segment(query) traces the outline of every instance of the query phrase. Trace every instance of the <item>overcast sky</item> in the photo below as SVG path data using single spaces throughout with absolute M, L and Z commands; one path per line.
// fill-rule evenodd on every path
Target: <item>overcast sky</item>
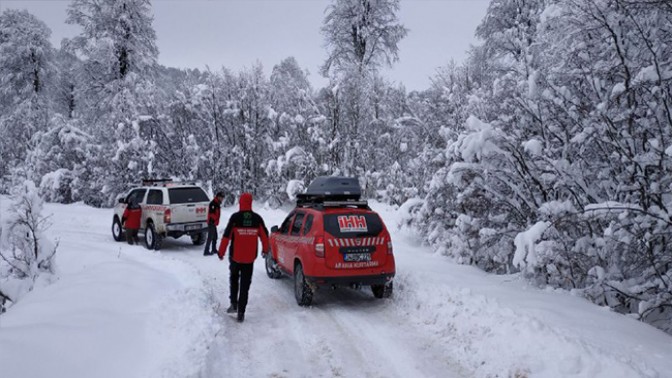
M 207 65 L 214 70 L 224 66 L 236 71 L 260 61 L 267 73 L 284 58 L 294 56 L 300 65 L 311 73 L 309 78 L 317 88 L 327 83 L 319 74 L 319 67 L 327 56 L 320 29 L 329 0 L 153 0 L 154 22 L 159 50 L 159 63 L 168 66 L 184 68 L 202 68 Z M 489 0 L 401 0 L 401 8 L 398 14 L 401 23 L 409 29 L 409 34 L 400 44 L 400 59 L 391 70 L 384 70 L 384 76 L 392 81 L 404 84 L 408 90 L 426 90 L 437 68 L 446 64 L 452 59 L 461 62 L 469 45 L 477 42 L 474 36 L 475 29 L 485 14 Z M 9 8 L 25 8 L 45 22 L 52 30 L 52 43 L 58 47 L 62 38 L 76 35 L 80 31 L 77 26 L 65 24 L 68 0 L 0 0 L 0 11 Z

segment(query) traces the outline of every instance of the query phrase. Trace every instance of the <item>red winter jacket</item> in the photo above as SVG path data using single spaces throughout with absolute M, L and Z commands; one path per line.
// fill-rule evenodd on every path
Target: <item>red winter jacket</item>
M 221 206 L 221 204 L 217 196 L 210 203 L 208 209 L 208 222 L 214 222 L 215 225 L 219 225 Z
M 140 207 L 136 205 L 128 205 L 124 211 L 122 218 L 122 223 L 125 229 L 140 229 L 142 211 Z
M 248 193 L 243 193 L 240 198 L 239 202 L 240 206 L 240 211 L 233 214 L 230 219 L 224 232 L 218 253 L 220 260 L 224 257 L 230 240 L 231 242 L 231 259 L 236 262 L 246 264 L 253 263 L 257 256 L 258 238 L 262 243 L 262 250 L 267 252 L 270 248 L 269 245 L 268 232 L 261 217 L 252 211 L 252 195 Z

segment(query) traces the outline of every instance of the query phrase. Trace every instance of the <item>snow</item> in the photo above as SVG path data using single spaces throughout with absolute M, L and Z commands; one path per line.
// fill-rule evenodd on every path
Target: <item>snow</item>
M 194 247 L 187 238 L 166 240 L 161 253 L 113 241 L 110 234 L 111 210 L 89 208 L 81 204 L 67 205 L 45 204 L 45 213 L 53 213 L 52 235 L 58 235 L 61 241 L 57 255 L 58 280 L 50 285 L 34 289 L 0 317 L 0 362 L 3 377 L 267 377 L 330 376 L 353 377 L 502 377 L 513 376 L 546 377 L 667 377 L 672 369 L 672 337 L 645 324 L 594 305 L 567 292 L 536 289 L 517 275 L 492 276 L 472 267 L 454 264 L 425 246 L 408 230 L 395 228 L 403 214 L 393 208 L 372 202 L 392 232 L 397 268 L 394 297 L 389 300 L 375 300 L 367 289 L 319 290 L 311 308 L 296 306 L 291 279 L 268 280 L 261 259 L 256 262 L 246 321 L 240 325 L 222 311 L 228 304 L 228 263 L 202 256 L 201 247 Z M 268 227 L 279 224 L 289 210 L 256 209 L 264 218 Z M 522 238 L 528 244 L 538 239 L 539 223 Z M 234 208 L 223 209 L 222 219 L 227 219 Z M 0 196 L 0 206 L 7 207 L 7 199 Z
M 292 148 L 285 153 L 285 159 L 287 162 L 291 162 L 295 160 L 300 160 L 305 158 L 306 154 L 305 150 L 301 147 L 297 146 Z
M 537 139 L 531 139 L 526 142 L 523 143 L 523 145 L 524 151 L 528 153 L 533 156 L 542 156 L 543 151 L 543 147 L 542 142 Z
M 536 250 L 536 244 L 542 236 L 545 231 L 550 227 L 551 223 L 546 221 L 540 221 L 525 231 L 517 234 L 514 240 L 515 252 L 513 259 L 513 265 L 519 267 L 523 267 L 526 265 L 535 266 L 537 261 Z
M 552 201 L 544 203 L 539 207 L 539 213 L 546 215 L 550 217 L 557 216 L 569 213 L 576 213 L 577 211 L 571 201 L 568 200 L 564 201 Z
M 668 147 L 665 151 L 665 154 L 668 156 L 672 157 L 672 146 Z
M 615 97 L 625 92 L 626 88 L 625 84 L 623 83 L 616 83 L 612 89 L 611 97 Z
M 491 125 L 480 120 L 476 117 L 472 115 L 466 120 L 467 128 L 471 132 L 458 141 L 455 147 L 459 150 L 463 159 L 468 162 L 472 162 L 477 161 L 490 154 L 499 151 L 498 147 L 491 140 L 495 138 L 496 134 Z
M 561 16 L 563 12 L 563 8 L 560 6 L 556 4 L 549 4 L 541 14 L 540 17 L 540 22 L 542 23 L 546 23 L 550 20 L 557 18 Z
M 585 210 L 586 212 L 590 211 L 596 214 L 604 214 L 608 213 L 612 211 L 624 211 L 629 209 L 634 210 L 638 210 L 642 209 L 638 206 L 633 204 L 622 203 L 614 201 L 608 201 L 600 203 L 594 204 L 590 204 L 585 206 Z
M 660 80 L 669 80 L 672 76 L 672 72 L 663 70 L 659 76 L 658 72 L 658 68 L 654 65 L 650 65 L 641 69 L 633 81 L 638 84 L 642 83 L 651 82 L 656 82 Z
M 61 187 L 63 179 L 68 179 L 69 169 L 61 168 L 46 174 L 42 177 L 40 184 L 40 188 L 44 188 L 49 189 L 53 191 L 57 190 Z
M 287 183 L 286 192 L 288 196 L 288 197 L 291 201 L 295 201 L 296 199 L 297 194 L 302 193 L 305 191 L 305 186 L 303 181 L 301 180 L 291 180 Z

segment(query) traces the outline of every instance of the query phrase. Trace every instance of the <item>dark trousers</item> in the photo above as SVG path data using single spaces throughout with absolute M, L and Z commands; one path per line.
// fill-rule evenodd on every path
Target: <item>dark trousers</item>
M 218 236 L 217 233 L 217 228 L 215 224 L 209 221 L 208 226 L 208 235 L 206 243 L 204 252 L 207 254 L 208 253 L 213 253 L 213 254 L 217 253 L 217 244 L 216 246 Z
M 138 229 L 128 229 L 128 227 L 125 231 L 127 243 L 132 245 L 134 244 L 138 244 Z
M 241 264 L 234 261 L 230 260 L 230 299 L 232 306 L 237 304 L 238 312 L 244 313 L 245 311 L 248 300 L 248 295 L 253 273 L 253 264 Z

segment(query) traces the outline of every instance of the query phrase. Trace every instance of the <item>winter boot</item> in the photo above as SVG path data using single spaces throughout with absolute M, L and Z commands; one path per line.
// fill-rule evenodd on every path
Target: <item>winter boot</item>
M 231 304 L 227 310 L 225 311 L 230 314 L 232 313 L 236 313 L 237 311 L 237 304 Z
M 238 311 L 237 316 L 237 321 L 242 323 L 244 320 L 244 312 L 240 311 Z

